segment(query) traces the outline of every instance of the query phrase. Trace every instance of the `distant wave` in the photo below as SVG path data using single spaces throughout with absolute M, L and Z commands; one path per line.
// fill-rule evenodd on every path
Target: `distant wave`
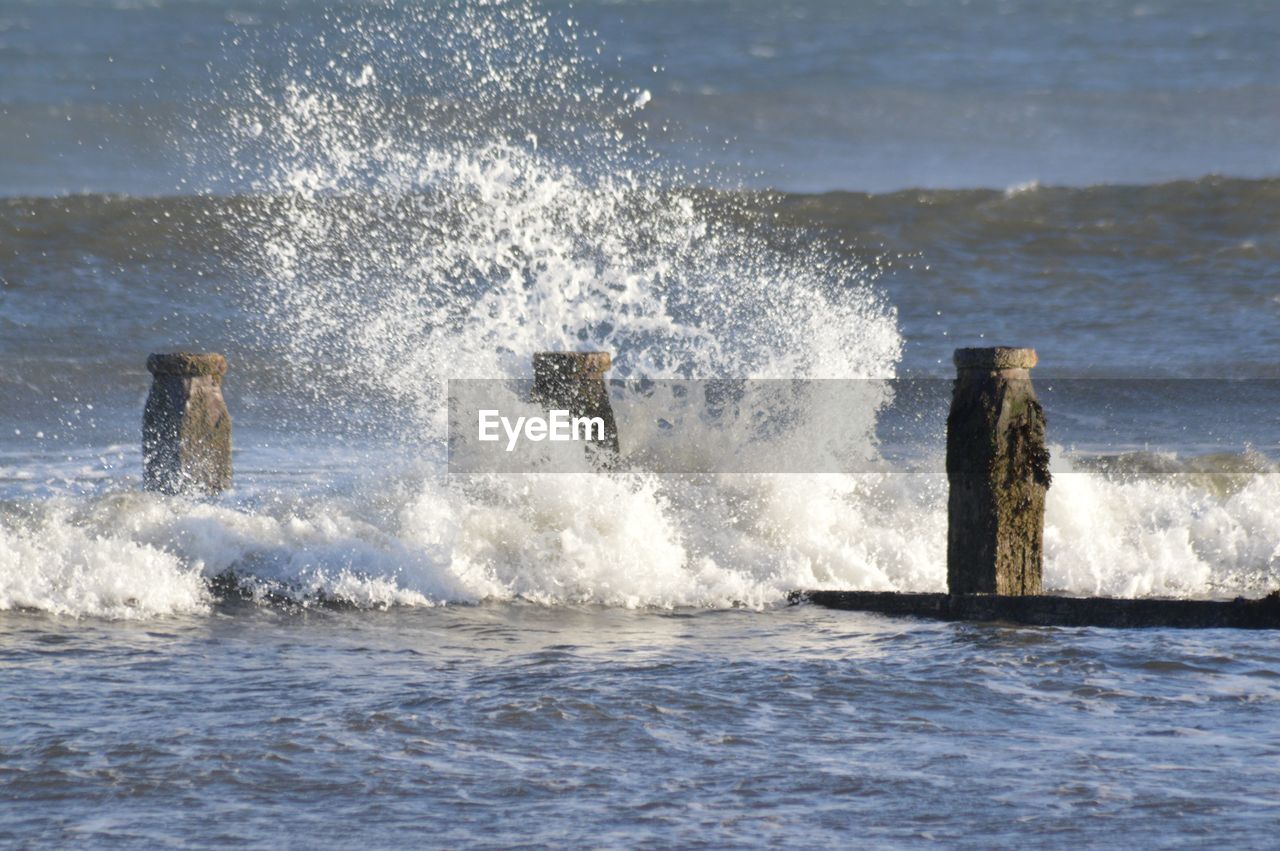
M 1198 179 L 1146 185 L 1102 185 L 1079 188 L 1046 186 L 1034 183 L 1003 189 L 914 189 L 878 194 L 838 190 L 816 194 L 751 190 L 729 191 L 695 187 L 666 190 L 672 196 L 685 196 L 706 204 L 711 213 L 751 224 L 752 212 L 781 213 L 783 223 L 800 229 L 834 228 L 855 239 L 874 224 L 913 223 L 915 240 L 928 239 L 928 227 L 944 240 L 960 229 L 985 228 L 993 239 L 1043 233 L 1046 227 L 1112 229 L 1112 238 L 1123 241 L 1125 227 L 1135 228 L 1132 250 L 1142 252 L 1153 222 L 1166 221 L 1194 230 L 1200 220 L 1217 231 L 1224 217 L 1246 224 L 1265 235 L 1280 225 L 1280 178 L 1244 179 L 1209 176 Z M 0 198 L 0 250 L 16 258 L 52 245 L 123 259 L 161 250 L 195 252 L 226 251 L 229 255 L 244 247 L 246 218 L 268 214 L 272 206 L 299 201 L 286 194 L 196 195 L 140 197 L 115 194 L 84 194 L 53 197 Z M 308 198 L 303 203 L 341 205 L 341 193 Z M 1237 247 L 1242 250 L 1275 251 L 1269 246 L 1242 238 Z

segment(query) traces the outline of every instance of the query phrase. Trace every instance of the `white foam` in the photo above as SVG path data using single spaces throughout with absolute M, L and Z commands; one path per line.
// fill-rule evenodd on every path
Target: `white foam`
M 1214 596 L 1266 594 L 1280 586 L 1280 515 L 1273 509 L 1280 499 L 1280 476 L 1270 472 L 1237 475 L 1237 488 L 1224 494 L 1199 477 L 1180 475 L 1140 477 L 1129 481 L 1113 481 L 1095 473 L 1075 472 L 1060 448 L 1054 448 L 1054 482 L 1049 494 L 1046 523 L 1046 586 L 1076 593 L 1118 596 Z
M 517 3 L 498 10 L 450 8 L 442 38 L 466 38 L 470 59 L 524 57 L 511 79 L 478 68 L 448 108 L 406 117 L 395 82 L 414 67 L 385 68 L 380 54 L 352 52 L 330 89 L 296 64 L 291 82 L 249 81 L 253 98 L 227 147 L 271 145 L 262 190 L 279 195 L 267 214 L 245 219 L 245 241 L 260 243 L 262 338 L 280 342 L 297 373 L 324 377 L 315 392 L 337 410 L 355 396 L 380 400 L 410 437 L 439 445 L 445 434 L 444 384 L 448 378 L 527 376 L 532 352 L 549 349 L 604 349 L 614 353 L 616 377 L 891 377 L 903 346 L 894 314 L 863 269 L 820 247 L 777 249 L 759 229 L 702 213 L 697 196 L 669 190 L 674 177 L 619 133 L 642 96 L 599 86 L 538 40 L 550 38 L 544 18 Z M 120 493 L 54 497 L 0 510 L 0 608 L 128 618 L 204 611 L 210 604 L 203 580 L 229 570 L 305 599 L 336 596 L 366 607 L 516 599 L 638 607 L 767 605 L 796 587 L 938 590 L 945 586 L 945 479 L 940 475 L 496 475 L 448 478 L 436 451 L 421 471 L 403 458 L 318 496 L 230 497 L 216 504 Z M 1047 586 L 1074 593 L 1199 595 L 1266 592 L 1280 575 L 1280 476 L 1258 474 L 1230 494 L 1212 491 L 1191 480 L 1149 479 L 1120 483 L 1073 470 L 1056 449 L 1046 533 Z M 591 120 L 568 144 L 520 125 L 520 98 L 534 90 L 582 119 L 578 104 L 587 99 Z M 855 405 L 818 407 L 798 427 L 820 437 L 834 415 L 856 420 L 839 452 L 873 458 L 876 399 Z M 512 133 L 469 123 L 468 105 L 513 116 Z M 638 426 L 623 438 L 637 449 L 661 436 Z M 519 29 L 514 34 L 484 16 L 492 13 Z
M 1004 192 L 1005 198 L 1011 198 L 1020 195 L 1034 192 L 1042 188 L 1039 180 L 1030 180 L 1013 184 L 1007 187 Z
M 31 609 L 62 615 L 128 618 L 205 611 L 210 600 L 198 568 L 165 551 L 95 526 L 76 516 L 76 507 L 51 501 L 25 523 L 6 516 L 0 523 L 0 610 Z
M 791 589 L 940 590 L 945 587 L 945 477 L 888 473 L 851 475 L 539 475 L 406 478 L 408 485 L 287 504 L 213 504 L 134 493 L 55 498 L 0 516 L 0 609 L 31 608 L 64 615 L 138 617 L 206 611 L 210 603 L 203 579 L 231 570 L 300 599 L 337 598 L 365 607 L 524 599 L 549 605 L 586 603 L 628 607 L 761 606 L 780 602 Z M 1272 508 L 1280 496 L 1280 481 L 1272 474 L 1252 475 L 1226 494 L 1183 476 L 1116 482 L 1073 470 L 1058 452 L 1046 526 L 1046 588 L 1075 594 L 1187 596 L 1261 595 L 1280 581 L 1280 523 Z

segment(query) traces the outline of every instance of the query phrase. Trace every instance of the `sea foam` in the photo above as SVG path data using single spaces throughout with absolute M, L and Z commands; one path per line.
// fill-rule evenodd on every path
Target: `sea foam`
M 643 472 L 450 476 L 438 450 L 448 432 L 444 404 L 448 379 L 523 377 L 536 350 L 602 349 L 613 353 L 616 378 L 880 378 L 894 375 L 904 341 L 869 268 L 818 241 L 772 227 L 766 198 L 753 208 L 691 187 L 701 176 L 677 173 L 647 148 L 635 112 L 645 99 L 582 62 L 581 34 L 520 3 L 483 7 L 447 3 L 389 31 L 369 9 L 335 15 L 326 50 L 297 45 L 283 77 L 255 68 L 228 90 L 234 119 L 208 141 L 222 147 L 268 203 L 244 211 L 239 238 L 257 249 L 242 274 L 256 283 L 243 343 L 265 345 L 313 390 L 316 411 L 368 410 L 372 429 L 404 452 L 321 493 L 290 493 L 288 480 L 256 482 L 243 474 L 235 492 L 211 503 L 99 488 L 85 494 L 21 500 L 0 510 L 0 606 L 71 615 L 136 617 L 208 611 L 205 580 L 231 571 L 263 602 L 287 596 L 304 605 L 335 600 L 362 607 L 503 601 L 643 607 L 772 605 L 796 588 L 939 590 L 945 586 L 946 492 L 940 455 L 927 473 L 660 476 Z M 1178 476 L 1121 480 L 1078 469 L 1056 448 L 1046 530 L 1046 587 L 1070 593 L 1192 596 L 1266 592 L 1280 574 L 1280 477 L 1256 473 L 1226 493 Z M 852 452 L 875 457 L 874 424 L 887 396 L 853 409 Z M 412 96 L 415 75 L 455 74 L 456 100 L 423 104 Z M 654 437 L 641 426 L 622 436 L 635 450 Z M 527 126 L 528 98 L 539 98 L 540 127 Z M 795 426 L 821 431 L 823 413 Z M 323 420 L 308 425 L 324 440 Z

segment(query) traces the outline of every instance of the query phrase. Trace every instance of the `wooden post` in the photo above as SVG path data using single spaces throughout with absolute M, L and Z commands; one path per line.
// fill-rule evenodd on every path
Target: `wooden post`
M 1029 371 L 1037 362 L 1036 352 L 1029 348 L 958 348 L 953 356 L 957 371 L 947 429 L 946 467 L 949 481 L 948 582 L 950 594 L 1040 595 L 1042 587 L 1044 504 L 1050 477 L 1048 469 L 1049 455 L 1045 445 L 1046 419 L 1032 387 Z
M 609 453 L 605 463 L 610 466 L 617 458 L 619 450 L 617 425 L 612 411 L 604 375 L 611 367 L 611 355 L 607 352 L 540 352 L 533 356 L 534 379 L 533 400 L 549 409 L 568 410 L 570 417 L 600 417 L 604 423 L 604 440 L 591 440 L 588 448 L 598 451 L 603 450 Z
M 153 380 L 144 411 L 143 436 L 144 488 L 169 493 L 216 493 L 230 487 L 232 475 L 231 448 L 231 420 L 219 386 L 228 364 L 221 354 L 182 353 L 149 355 L 147 365 Z

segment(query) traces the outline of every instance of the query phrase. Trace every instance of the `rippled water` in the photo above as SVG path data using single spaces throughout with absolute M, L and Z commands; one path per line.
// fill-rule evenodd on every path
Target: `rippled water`
M 578 25 L 578 44 L 627 85 L 651 92 L 644 118 L 665 155 L 701 169 L 713 153 L 721 165 L 749 183 L 803 191 L 848 190 L 883 192 L 909 187 L 1007 187 L 1037 180 L 1046 184 L 1146 184 L 1218 173 L 1248 177 L 1274 176 L 1280 169 L 1280 87 L 1280 9 L 1270 0 L 954 0 L 920 0 L 906 7 L 896 0 L 644 0 L 549 0 L 538 7 Z M 236 160 L 207 142 L 207 130 L 224 120 L 227 81 L 248 65 L 260 64 L 276 75 L 288 68 L 284 44 L 315 41 L 347 13 L 411 20 L 415 9 L 448 7 L 448 0 L 392 4 L 367 0 L 337 4 L 311 0 L 150 0 L 0 1 L 0 115 L 13 130 L 0 133 L 0 186 L 6 194 L 53 194 L 77 190 L 162 194 L 207 184 L 210 164 Z M 448 76 L 413 81 L 411 106 L 426 113 L 457 96 Z M 337 71 L 358 80 L 363 67 L 338 61 Z
M 1277 653 L 1268 634 L 1046 629 L 898 621 L 784 603 L 792 588 L 936 590 L 945 586 L 945 483 L 941 453 L 951 350 L 960 345 L 1035 345 L 1054 458 L 1046 521 L 1046 587 L 1066 593 L 1188 597 L 1261 596 L 1280 586 L 1280 340 L 1275 7 L 1260 0 L 1042 3 L 624 3 L 0 2 L 0 839 L 14 845 L 839 845 L 1271 847 L 1279 813 Z M 444 389 L 450 379 L 526 377 L 535 350 L 607 349 L 617 378 L 889 379 L 888 391 L 844 412 L 859 475 L 451 475 L 445 463 Z M 141 493 L 139 436 L 149 351 L 220 350 L 232 364 L 224 387 L 235 424 L 235 487 L 213 499 Z M 215 600 L 209 580 L 232 571 L 253 602 Z M 622 445 L 641 448 L 654 423 L 623 420 Z M 795 429 L 821 427 L 816 411 L 798 410 Z
M 516 606 L 293 614 L 229 607 L 211 616 L 127 624 L 8 615 L 0 625 L 0 770 L 6 799 L 0 837 L 44 844 L 594 845 L 722 847 L 727 844 L 1114 846 L 1117 842 L 1186 847 L 1269 847 L 1280 812 L 1280 742 L 1275 723 L 1280 654 L 1266 633 L 1062 630 L 913 622 L 803 607 L 750 611 L 646 613 L 612 609 Z

